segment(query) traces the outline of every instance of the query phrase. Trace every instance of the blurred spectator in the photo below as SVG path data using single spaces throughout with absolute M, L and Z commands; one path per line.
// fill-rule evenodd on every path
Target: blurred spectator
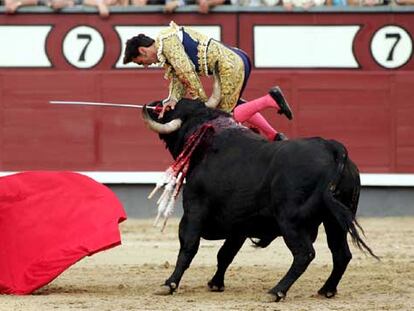
M 233 5 L 244 6 L 252 7 L 263 6 L 275 6 L 279 4 L 281 0 L 231 0 L 231 4 Z
M 179 7 L 186 5 L 186 4 L 185 0 L 167 0 L 165 1 L 164 12 L 167 13 L 171 13 L 173 12 Z
M 164 7 L 163 11 L 166 13 L 172 13 L 178 8 L 186 5 L 195 4 L 195 0 L 131 0 L 131 5 L 139 6 L 152 5 L 164 5 Z
M 230 4 L 230 0 L 197 0 L 199 7 L 198 11 L 201 13 L 205 14 L 209 13 L 209 10 L 214 7 L 218 5 Z
M 414 0 L 395 0 L 395 4 L 402 5 L 414 5 Z
M 309 9 L 312 7 L 316 6 L 320 6 L 325 5 L 326 0 L 282 0 L 283 6 L 285 9 L 290 11 L 291 10 L 296 7 L 299 7 L 304 9 L 305 10 Z
M 166 0 L 131 0 L 131 5 L 136 6 L 154 5 L 162 5 L 166 4 Z
M 131 5 L 136 6 L 144 6 L 148 4 L 163 4 L 164 1 L 156 1 L 140 0 L 131 0 Z M 152 2 L 157 2 L 155 3 L 150 3 Z
M 38 0 L 5 0 L 5 12 L 8 14 L 14 14 L 17 10 L 19 8 L 23 6 L 34 6 L 38 4 Z
M 327 0 L 326 5 L 339 6 L 369 6 L 384 5 L 388 5 L 389 0 Z
M 327 6 L 344 6 L 353 5 L 347 2 L 354 1 L 356 0 L 327 0 L 326 3 Z
M 178 7 L 183 6 L 186 4 L 186 0 L 131 0 L 131 5 L 136 6 L 157 5 L 164 5 L 164 12 L 167 13 L 171 13 L 175 11 Z
M 261 0 L 264 5 L 269 6 L 275 6 L 280 4 L 281 2 L 281 0 Z
M 384 0 L 354 0 L 353 3 L 351 1 L 351 5 L 362 6 L 369 6 L 384 5 Z
M 70 7 L 75 5 L 75 0 L 5 0 L 5 9 L 6 13 L 11 14 L 15 13 L 18 8 L 25 6 L 31 6 L 42 5 L 47 6 L 51 8 L 56 11 L 65 7 Z
M 56 11 L 66 7 L 71 7 L 75 5 L 81 4 L 81 0 L 39 0 L 38 3 L 40 5 L 45 5 L 51 8 Z
M 83 3 L 84 5 L 89 6 L 96 7 L 98 10 L 99 14 L 102 18 L 106 18 L 109 17 L 109 7 L 112 6 L 128 6 L 128 0 L 84 0 Z

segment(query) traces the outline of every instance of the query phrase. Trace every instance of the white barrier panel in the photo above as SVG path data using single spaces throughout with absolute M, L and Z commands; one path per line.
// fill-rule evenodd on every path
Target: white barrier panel
M 51 63 L 46 52 L 46 40 L 48 35 L 52 28 L 52 26 L 46 25 L 26 25 L 14 26 L 0 25 L 0 67 L 51 67 Z
M 353 42 L 360 27 L 359 25 L 353 25 L 337 26 L 333 25 L 319 26 L 301 26 L 297 25 L 283 26 L 266 26 L 254 26 L 254 63 L 256 68 L 359 68 L 359 65 L 355 58 L 353 51 Z
M 117 68 L 138 68 L 136 64 L 131 63 L 124 65 L 123 62 L 123 57 L 126 41 L 132 37 L 142 33 L 150 37 L 155 39 L 160 31 L 167 28 L 164 26 L 115 26 L 115 30 L 117 33 L 121 41 L 121 47 L 120 56 L 115 66 Z M 195 30 L 200 32 L 214 39 L 219 40 L 221 39 L 221 29 L 219 25 L 215 26 L 197 26 L 187 25 Z

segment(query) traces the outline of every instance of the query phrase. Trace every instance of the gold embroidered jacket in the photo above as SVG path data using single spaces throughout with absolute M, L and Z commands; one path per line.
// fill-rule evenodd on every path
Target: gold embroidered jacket
M 237 103 L 243 85 L 244 77 L 244 65 L 242 59 L 233 51 L 219 42 L 212 39 L 205 35 L 187 27 L 180 27 L 173 22 L 171 22 L 168 28 L 160 32 L 155 41 L 159 65 L 166 69 L 165 78 L 170 80 L 169 93 L 169 98 L 179 101 L 187 92 L 193 99 L 197 98 L 207 102 L 211 106 L 216 106 L 224 111 L 231 112 Z M 199 77 L 213 75 L 215 80 L 213 94 L 210 98 L 208 98 Z M 184 43 L 184 41 L 191 44 Z

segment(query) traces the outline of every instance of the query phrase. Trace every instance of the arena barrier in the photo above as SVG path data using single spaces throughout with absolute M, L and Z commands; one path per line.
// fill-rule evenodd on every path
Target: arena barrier
M 198 14 L 193 7 L 182 8 L 172 15 L 163 14 L 160 6 L 142 8 L 112 9 L 109 20 L 102 20 L 93 9 L 74 7 L 55 14 L 47 8 L 23 8 L 13 16 L 0 13 L 0 170 L 4 173 L 27 170 L 70 170 L 91 173 L 99 180 L 120 183 L 152 183 L 160 172 L 170 164 L 171 159 L 156 135 L 146 129 L 137 110 L 84 107 L 56 107 L 48 104 L 48 100 L 75 100 L 141 104 L 166 97 L 168 83 L 163 78 L 163 70 L 155 68 L 148 70 L 121 63 L 125 40 L 141 31 L 153 36 L 172 20 L 182 25 L 191 25 L 215 38 L 243 49 L 250 55 L 254 68 L 243 98 L 250 99 L 263 95 L 273 85 L 280 85 L 294 110 L 295 118 L 293 122 L 288 122 L 270 110 L 265 112 L 266 118 L 289 137 L 308 136 L 320 136 L 337 139 L 346 145 L 351 156 L 364 174 L 362 180 L 367 185 L 414 186 L 414 122 L 414 87 L 413 33 L 414 29 L 414 7 L 344 8 L 329 7 L 312 9 L 308 12 L 297 10 L 288 13 L 281 8 L 250 8 L 218 7 L 207 15 Z M 211 89 L 210 81 L 206 79 L 207 89 Z

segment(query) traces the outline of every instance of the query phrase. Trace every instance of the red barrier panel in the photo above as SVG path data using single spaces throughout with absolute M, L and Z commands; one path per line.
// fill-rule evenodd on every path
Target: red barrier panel
M 145 103 L 166 97 L 168 82 L 163 79 L 163 71 L 159 69 L 144 70 L 133 67 L 124 67 L 121 62 L 123 43 L 129 34 L 144 30 L 156 31 L 146 26 L 167 26 L 171 17 L 166 14 L 112 14 L 108 21 L 90 14 L 23 14 L 12 16 L 0 15 L 0 166 L 0 171 L 41 170 L 149 171 L 166 169 L 171 160 L 158 138 L 144 127 L 139 111 L 124 109 L 50 106 L 48 100 L 75 100 L 126 103 Z M 290 137 L 307 136 L 322 136 L 343 141 L 363 172 L 414 172 L 414 146 L 413 133 L 414 105 L 410 102 L 414 96 L 414 62 L 412 58 L 412 33 L 414 29 L 414 12 L 400 13 L 275 13 L 263 14 L 246 12 L 242 13 L 219 13 L 203 16 L 196 14 L 174 14 L 174 20 L 179 24 L 196 26 L 231 45 L 237 45 L 248 52 L 255 66 L 243 98 L 250 99 L 260 96 L 275 84 L 280 85 L 293 108 L 295 115 L 293 122 L 289 122 L 269 110 L 264 114 L 275 126 Z

